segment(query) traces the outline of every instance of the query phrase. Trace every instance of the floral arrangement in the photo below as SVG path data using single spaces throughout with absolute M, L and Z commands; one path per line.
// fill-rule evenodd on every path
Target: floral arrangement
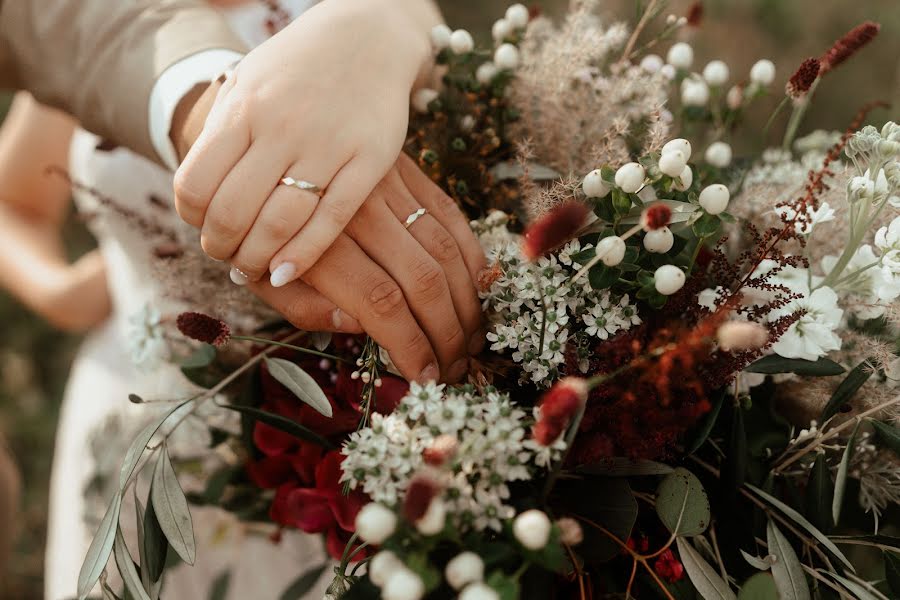
M 900 325 L 895 308 L 900 286 L 900 125 L 862 126 L 874 103 L 842 132 L 796 137 L 820 81 L 875 39 L 879 25 L 865 22 L 795 70 L 770 121 L 789 109 L 782 147 L 746 154 L 756 137 L 742 127 L 745 115 L 773 93 L 777 67 L 763 58 L 736 84 L 726 63 L 711 59 L 698 74 L 691 45 L 675 40 L 664 58 L 650 51 L 701 24 L 699 3 L 686 17 L 663 16 L 665 1 L 647 2 L 634 26 L 601 20 L 596 1 L 578 1 L 560 25 L 516 4 L 492 28 L 493 50 L 477 49 L 470 32 L 439 26 L 431 34 L 444 87 L 416 92 L 406 152 L 467 211 L 491 265 L 479 281 L 490 349 L 473 361 L 465 385 L 407 384 L 390 374 L 390 360 L 371 339 L 337 338 L 279 328 L 267 337 L 234 335 L 224 322 L 197 312 L 181 315 L 177 328 L 200 345 L 181 364 L 199 392 L 161 415 L 140 434 L 124 459 L 119 486 L 84 565 L 80 588 L 86 595 L 99 579 L 111 596 L 104 573 L 111 553 L 131 597 L 156 599 L 167 553 L 192 563 L 195 553 L 188 502 L 219 505 L 241 517 L 322 534 L 336 563 L 328 598 L 507 600 L 517 598 L 886 599 L 900 597 L 900 543 L 895 520 L 900 502 Z M 202 407 L 241 416 L 237 433 L 214 428 L 204 488 L 183 493 L 166 442 L 171 432 Z M 146 470 L 150 482 L 136 564 L 118 525 L 125 490 Z M 297 574 L 296 598 L 321 570 Z

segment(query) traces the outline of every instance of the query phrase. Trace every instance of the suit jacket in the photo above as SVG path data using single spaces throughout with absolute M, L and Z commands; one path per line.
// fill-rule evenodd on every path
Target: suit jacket
M 219 14 L 199 0 L 0 0 L 0 86 L 11 89 L 27 88 L 42 102 L 61 108 L 77 117 L 86 128 L 158 161 L 148 130 L 149 100 L 154 83 L 166 68 L 184 58 L 203 50 L 221 48 L 243 52 L 247 50 Z

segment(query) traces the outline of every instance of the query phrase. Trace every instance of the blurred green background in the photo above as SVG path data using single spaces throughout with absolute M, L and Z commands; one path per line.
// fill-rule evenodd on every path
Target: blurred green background
M 807 132 L 818 127 L 843 128 L 863 104 L 873 100 L 900 101 L 900 3 L 896 0 L 705 0 L 705 19 L 700 29 L 689 34 L 696 51 L 697 68 L 714 58 L 725 60 L 731 68 L 733 80 L 745 77 L 751 65 L 759 58 L 771 58 L 779 69 L 777 85 L 781 86 L 803 58 L 820 55 L 836 38 L 863 20 L 876 20 L 884 27 L 874 44 L 823 81 L 804 128 Z M 0 341 L 0 431 L 4 431 L 25 480 L 20 539 L 8 573 L 0 573 L 0 599 L 29 600 L 41 598 L 47 491 L 56 419 L 69 364 L 78 346 L 79 339 L 56 332 L 0 291 L 0 321 L 3 325 Z M 484 40 L 488 38 L 491 22 L 502 15 L 509 0 L 445 0 L 440 2 L 450 26 L 467 28 Z M 73 257 L 91 248 L 90 238 L 74 218 L 65 233 Z M 605 0 L 602 5 L 612 19 L 635 20 L 636 0 Z M 563 13 L 566 0 L 547 0 L 532 3 L 553 16 Z M 881 123 L 890 118 L 897 119 L 898 111 L 881 110 L 871 116 L 871 122 Z M 684 14 L 692 1 L 671 1 L 668 11 L 678 15 Z M 0 108 L 4 113 L 8 99 L 3 99 Z M 664 43 L 658 51 L 663 54 L 668 45 Z M 768 116 L 762 109 L 760 119 Z

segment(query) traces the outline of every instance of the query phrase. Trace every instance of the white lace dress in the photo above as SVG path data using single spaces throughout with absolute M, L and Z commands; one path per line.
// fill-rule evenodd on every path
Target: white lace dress
M 128 402 L 132 392 L 146 399 L 169 401 L 189 395 L 191 386 L 176 367 L 166 361 L 176 342 L 168 324 L 177 313 L 187 309 L 217 314 L 240 327 L 253 325 L 270 315 L 246 291 L 229 283 L 226 266 L 200 256 L 197 234 L 182 224 L 172 208 L 172 174 L 122 148 L 109 148 L 91 133 L 77 132 L 71 148 L 70 173 L 76 188 L 76 202 L 98 239 L 107 267 L 107 280 L 114 308 L 110 319 L 87 338 L 73 366 L 61 410 L 53 468 L 45 575 L 45 599 L 59 600 L 75 598 L 78 574 L 92 536 L 111 494 L 123 454 L 136 433 L 158 408 Z M 194 527 L 198 545 L 197 564 L 192 568 L 179 567 L 167 576 L 162 596 L 167 600 L 208 599 L 215 581 L 226 572 L 231 572 L 228 599 L 276 599 L 301 573 L 326 561 L 321 538 L 287 531 L 278 545 L 270 541 L 271 531 L 256 531 L 217 509 L 193 509 Z M 251 3 L 226 10 L 232 25 L 252 46 L 269 37 L 273 21 L 300 15 L 314 0 L 282 0 L 278 5 L 286 12 L 275 13 L 270 2 Z M 199 456 L 206 444 L 205 429 L 188 425 L 173 451 L 190 454 L 193 446 Z M 330 578 L 327 570 L 310 596 L 321 598 Z M 122 528 L 134 528 L 133 512 L 123 512 Z

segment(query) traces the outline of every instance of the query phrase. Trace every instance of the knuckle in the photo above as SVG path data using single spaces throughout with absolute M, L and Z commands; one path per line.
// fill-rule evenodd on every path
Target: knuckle
M 243 229 L 227 214 L 215 211 L 206 216 L 204 223 L 204 233 L 209 237 L 211 242 L 215 243 L 220 242 L 230 242 L 239 237 L 244 233 Z
M 424 366 L 429 360 L 429 356 L 431 352 L 430 344 L 424 333 L 419 327 L 412 334 L 405 342 L 401 351 L 402 355 L 414 358 Z
M 446 285 L 443 271 L 435 261 L 423 261 L 413 266 L 412 273 L 415 284 L 415 295 L 420 298 L 427 300 L 433 300 L 439 298 L 442 294 Z
M 462 214 L 456 201 L 448 195 L 436 190 L 434 201 L 440 211 L 446 216 L 454 218 L 461 218 Z
M 462 329 L 454 322 L 445 333 L 443 345 L 449 348 L 462 348 L 465 339 L 465 335 Z
M 344 228 L 346 224 L 350 221 L 353 216 L 353 212 L 343 203 L 334 201 L 332 202 L 323 203 L 322 208 L 325 217 L 334 224 L 340 228 Z
M 179 170 L 174 179 L 174 191 L 179 211 L 201 212 L 205 212 L 210 200 L 205 194 L 201 194 L 191 180 L 190 174 Z
M 367 296 L 367 303 L 372 313 L 379 317 L 387 318 L 395 316 L 405 307 L 405 302 L 402 290 L 394 281 L 387 279 L 381 279 L 373 282 L 369 289 Z
M 437 228 L 432 237 L 431 242 L 431 254 L 439 263 L 444 264 L 454 261 L 460 257 L 460 251 L 454 239 L 447 231 L 442 228 Z
M 264 234 L 268 240 L 285 240 L 289 238 L 297 231 L 294 222 L 289 217 L 282 215 L 275 215 L 263 221 L 262 226 Z

